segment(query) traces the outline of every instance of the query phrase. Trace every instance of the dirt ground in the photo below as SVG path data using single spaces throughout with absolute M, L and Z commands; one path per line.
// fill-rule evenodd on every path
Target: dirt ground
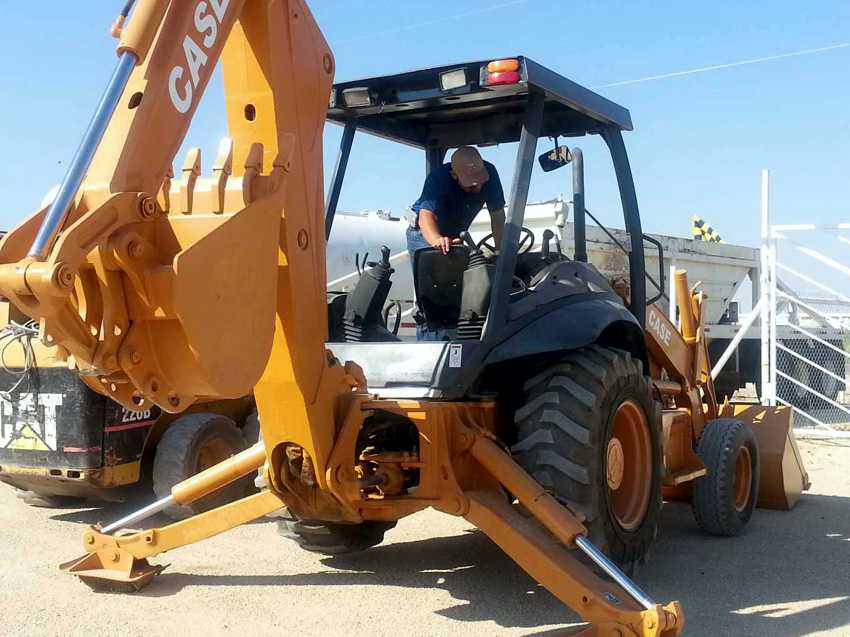
M 328 558 L 306 553 L 277 535 L 274 522 L 258 522 L 157 559 L 170 567 L 148 587 L 135 595 L 99 594 L 56 569 L 58 564 L 81 553 L 80 535 L 86 523 L 117 518 L 149 497 L 122 504 L 59 510 L 35 509 L 18 500 L 9 488 L 0 488 L 0 516 L 5 540 L 0 551 L 0 607 L 5 635 L 145 635 L 292 634 L 300 637 L 323 636 L 518 635 L 555 636 L 576 618 L 529 578 L 481 534 L 462 521 L 429 511 L 407 519 L 388 534 L 385 544 L 355 556 Z M 686 614 L 686 636 L 747 636 L 850 635 L 850 441 L 800 443 L 814 486 L 792 513 L 757 510 L 744 536 L 728 539 L 706 537 L 696 528 L 687 505 L 669 504 L 664 507 L 660 536 L 650 562 L 636 579 L 657 601 L 681 600 Z

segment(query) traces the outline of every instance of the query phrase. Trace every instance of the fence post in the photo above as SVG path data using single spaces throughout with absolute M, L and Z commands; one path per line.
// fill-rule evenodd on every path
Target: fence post
M 763 169 L 761 175 L 761 229 L 760 274 L 761 313 L 760 328 L 761 352 L 761 398 L 762 404 L 771 406 L 776 404 L 775 381 L 775 347 L 771 337 L 775 337 L 775 287 L 773 283 L 775 276 L 775 263 L 772 253 L 769 204 L 769 173 L 768 169 Z
M 768 291 L 770 312 L 769 317 L 769 369 L 770 373 L 769 384 L 771 392 L 769 396 L 771 406 L 775 406 L 777 402 L 777 354 L 778 350 L 777 331 L 777 264 L 778 260 L 777 237 L 771 224 L 768 223 L 770 252 L 768 253 L 770 286 Z

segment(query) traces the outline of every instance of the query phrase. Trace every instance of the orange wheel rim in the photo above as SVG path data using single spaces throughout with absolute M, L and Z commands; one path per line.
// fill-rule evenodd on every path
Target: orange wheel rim
M 736 458 L 734 482 L 735 502 L 735 509 L 739 512 L 743 511 L 746 507 L 750 499 L 752 484 L 752 472 L 751 455 L 749 450 L 746 446 L 742 446 Z
M 204 442 L 198 452 L 196 467 L 196 472 L 202 471 L 228 458 L 232 455 L 232 450 L 229 444 L 224 440 L 220 438 L 215 438 Z
M 626 401 L 619 406 L 614 416 L 612 433 L 606 448 L 606 477 L 610 507 L 613 514 L 619 525 L 627 531 L 636 529 L 644 519 L 648 508 L 652 483 L 652 458 L 651 437 L 646 417 L 640 406 L 633 401 Z

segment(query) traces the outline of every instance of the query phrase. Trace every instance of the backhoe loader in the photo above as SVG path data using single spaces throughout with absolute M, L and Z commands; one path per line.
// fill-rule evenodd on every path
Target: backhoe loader
M 334 58 L 306 5 L 299 0 L 203 0 L 197 1 L 140 0 L 120 37 L 117 67 L 55 201 L 15 228 L 0 245 L 0 292 L 40 323 L 42 338 L 62 346 L 90 385 L 130 409 L 175 412 L 201 399 L 237 397 L 255 391 L 263 442 L 173 487 L 170 495 L 117 521 L 84 532 L 85 555 L 61 566 L 93 586 L 142 587 L 163 569 L 147 558 L 207 538 L 285 506 L 291 531 L 313 550 L 358 550 L 376 544 L 397 520 L 428 507 L 466 518 L 506 551 L 523 569 L 591 624 L 584 635 L 678 635 L 685 624 L 679 603 L 657 604 L 623 572 L 643 559 L 654 537 L 664 487 L 693 500 L 701 526 L 720 535 L 740 532 L 759 496 L 759 446 L 746 424 L 721 414 L 712 392 L 705 346 L 700 334 L 700 298 L 680 273 L 680 329 L 646 303 L 643 236 L 622 130 L 632 130 L 628 111 L 522 56 L 475 62 L 333 86 Z M 385 256 L 368 269 L 350 296 L 326 300 L 325 248 L 348 156 L 342 153 L 325 210 L 323 206 L 322 130 L 327 115 L 345 124 L 344 148 L 359 129 L 423 149 L 433 167 L 452 146 L 518 142 L 516 167 L 499 257 L 490 259 L 470 238 L 446 256 L 426 249 L 415 254 L 415 287 L 420 307 L 434 322 L 456 322 L 457 339 L 436 343 L 399 343 L 382 326 L 382 309 L 393 272 Z M 630 282 L 616 288 L 583 259 L 580 240 L 572 259 L 551 247 L 518 255 L 524 210 L 539 137 L 601 135 L 610 150 L 629 236 Z M 211 177 L 201 178 L 198 153 L 192 152 L 176 185 L 170 167 L 218 58 L 222 60 L 231 140 L 223 144 Z M 262 467 L 266 490 L 166 527 L 138 530 L 138 523 L 173 503 L 186 504 Z M 782 414 L 763 409 L 758 413 L 782 455 L 790 445 Z M 543 157 L 545 167 L 567 163 L 567 148 Z M 315 535 L 332 539 L 321 547 Z

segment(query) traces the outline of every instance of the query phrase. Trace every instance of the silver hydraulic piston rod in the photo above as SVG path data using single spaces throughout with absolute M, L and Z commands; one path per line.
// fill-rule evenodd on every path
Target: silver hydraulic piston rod
M 639 604 L 645 609 L 649 609 L 655 607 L 655 602 L 650 598 L 618 567 L 609 559 L 585 536 L 578 536 L 575 540 L 576 546 L 634 599 Z
M 138 61 L 134 54 L 128 51 L 121 54 L 115 70 L 92 118 L 73 159 L 62 181 L 56 196 L 51 204 L 27 255 L 39 261 L 45 260 L 57 235 L 61 231 L 73 201 L 84 179 L 115 110 L 126 87 L 133 70 Z

